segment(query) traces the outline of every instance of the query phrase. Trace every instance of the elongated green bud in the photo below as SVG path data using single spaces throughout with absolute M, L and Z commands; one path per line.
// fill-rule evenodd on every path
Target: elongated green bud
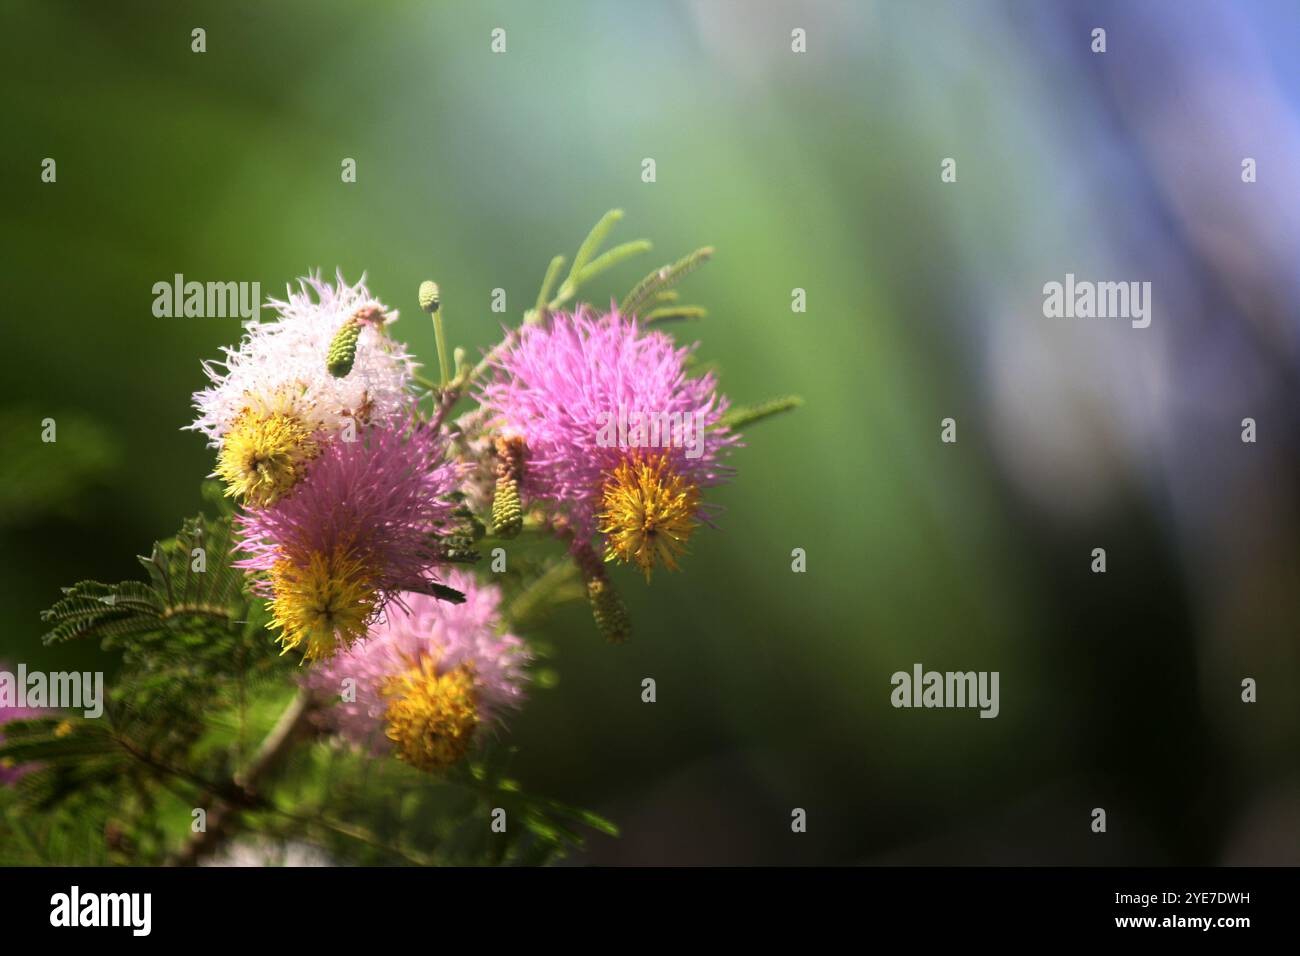
M 599 632 L 610 643 L 623 643 L 629 638 L 631 629 L 626 609 L 621 597 L 607 578 L 592 578 L 587 581 L 588 596 L 592 609 L 594 621 Z
M 361 324 L 354 317 L 348 319 L 336 334 L 330 345 L 327 358 L 327 368 L 331 375 L 341 378 L 347 376 L 351 371 L 355 360 L 356 350 L 361 330 Z
M 352 370 L 361 331 L 364 325 L 368 323 L 374 324 L 378 327 L 382 322 L 383 314 L 380 308 L 374 305 L 365 305 L 355 311 L 340 327 L 331 343 L 327 356 L 327 369 L 335 377 L 346 377 Z
M 498 438 L 496 442 L 497 462 L 497 474 L 492 505 L 493 534 L 499 538 L 508 539 L 516 537 L 523 528 L 523 509 L 519 486 L 523 476 L 524 443 L 520 437 L 508 438 Z
M 498 538 L 511 539 L 517 536 L 523 528 L 523 510 L 517 482 L 513 479 L 498 477 L 495 484 L 492 505 L 492 514 L 493 534 Z
M 430 314 L 437 312 L 440 306 L 440 293 L 439 286 L 434 281 L 423 281 L 420 286 L 418 292 L 419 305 L 422 310 Z
M 594 621 L 599 632 L 609 643 L 622 644 L 631 636 L 631 622 L 622 599 L 609 579 L 603 564 L 589 544 L 585 543 L 576 543 L 571 546 L 571 553 L 585 581 Z

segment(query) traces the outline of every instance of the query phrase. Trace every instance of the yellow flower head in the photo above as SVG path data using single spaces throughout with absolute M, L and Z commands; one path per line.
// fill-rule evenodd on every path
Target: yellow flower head
M 649 582 L 655 563 L 661 563 L 670 570 L 678 570 L 677 558 L 685 553 L 686 544 L 698 523 L 695 518 L 700 502 L 699 489 L 673 471 L 665 455 L 646 457 L 634 456 L 622 461 L 605 483 L 603 491 L 603 510 L 598 514 L 600 532 L 606 536 L 605 559 L 637 564 Z
M 401 760 L 425 771 L 438 771 L 452 766 L 468 752 L 479 723 L 474 677 L 470 668 L 464 665 L 439 674 L 434 660 L 423 656 L 418 663 L 388 679 L 382 689 L 383 696 L 389 699 L 386 711 L 386 736 L 395 744 L 395 754 Z
M 283 403 L 273 405 L 245 408 L 223 438 L 216 473 L 225 483 L 227 496 L 237 496 L 256 506 L 269 506 L 291 489 L 303 475 L 306 465 L 319 451 L 313 429 Z
M 346 548 L 338 548 L 331 554 L 313 553 L 302 563 L 281 559 L 270 569 L 272 626 L 279 631 L 278 637 L 286 651 L 305 645 L 305 660 L 323 660 L 332 657 L 341 645 L 346 648 L 365 636 L 370 622 L 376 613 L 378 596 L 372 583 L 373 577 L 364 561 Z

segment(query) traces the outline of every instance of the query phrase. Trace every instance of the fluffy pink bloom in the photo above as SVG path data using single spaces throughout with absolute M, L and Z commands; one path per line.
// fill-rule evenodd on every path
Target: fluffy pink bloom
M 591 537 L 605 482 L 633 448 L 652 448 L 654 454 L 665 456 L 672 471 L 699 489 L 722 482 L 732 471 L 718 463 L 739 437 L 717 425 L 728 407 L 711 372 L 694 378 L 687 374 L 686 360 L 693 347 L 678 347 L 665 332 L 640 330 L 636 320 L 613 311 L 600 317 L 581 307 L 575 314 L 556 313 L 547 326 L 524 326 L 517 342 L 496 360 L 496 377 L 482 388 L 481 397 L 505 433 L 523 437 L 526 447 L 523 496 L 553 501 L 565 509 L 580 536 Z M 636 435 L 636 419 L 681 425 L 669 435 Z M 708 520 L 703 505 L 698 518 Z
M 404 428 L 375 427 L 358 432 L 355 441 L 332 440 L 309 465 L 305 475 L 289 494 L 267 507 L 250 509 L 236 517 L 237 549 L 248 555 L 234 563 L 245 570 L 271 572 L 253 585 L 258 592 L 272 599 L 273 623 L 288 647 L 308 643 L 308 656 L 329 656 L 336 643 L 351 644 L 401 591 L 418 590 L 434 582 L 434 570 L 439 561 L 438 536 L 449 530 L 454 503 L 446 497 L 460 485 L 462 467 L 446 460 L 443 437 L 427 426 L 417 423 Z
M 384 621 L 373 626 L 367 638 L 324 663 L 312 667 L 302 680 L 324 701 L 339 701 L 345 678 L 355 681 L 355 701 L 343 701 L 325 711 L 327 724 L 347 739 L 382 754 L 392 747 L 384 732 L 388 700 L 382 690 L 391 679 L 428 659 L 440 674 L 465 666 L 472 676 L 479 731 L 499 725 L 505 713 L 517 709 L 523 701 L 530 657 L 521 638 L 498 634 L 500 593 L 494 585 L 479 584 L 471 574 L 458 569 L 451 572 L 447 584 L 465 593 L 466 603 L 455 605 L 421 594 L 403 595 L 403 607 L 391 607 Z
M 444 459 L 444 443 L 429 427 L 418 424 L 406 429 L 374 428 L 361 431 L 354 442 L 333 441 L 312 461 L 302 481 L 291 493 L 270 507 L 248 510 L 234 519 L 239 532 L 238 549 L 251 555 L 235 564 L 248 570 L 269 570 L 277 560 L 301 553 L 329 553 L 339 546 L 366 550 L 383 569 L 382 586 L 390 588 L 408 587 L 428 579 L 432 551 L 430 537 L 446 527 L 455 504 L 446 498 L 460 483 L 460 467 Z

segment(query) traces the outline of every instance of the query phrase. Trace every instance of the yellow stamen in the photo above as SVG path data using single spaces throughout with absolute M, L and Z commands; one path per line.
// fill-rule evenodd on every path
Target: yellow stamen
M 396 756 L 401 760 L 425 771 L 437 771 L 452 766 L 468 752 L 478 726 L 478 717 L 473 673 L 467 665 L 439 673 L 435 661 L 426 657 L 405 671 L 389 679 L 382 689 L 383 696 L 389 699 L 386 711 L 386 735 L 395 745 Z
M 316 455 L 318 448 L 312 429 L 293 413 L 282 410 L 246 408 L 235 420 L 223 440 L 216 473 L 226 484 L 228 496 L 238 496 L 257 506 L 267 506 L 291 490 L 304 473 L 306 464 Z
M 607 536 L 605 559 L 637 564 L 649 582 L 655 563 L 661 563 L 671 571 L 678 570 L 677 559 L 686 552 L 686 544 L 698 523 L 694 517 L 699 507 L 700 497 L 698 488 L 674 472 L 663 454 L 649 458 L 633 457 L 621 462 L 605 484 L 603 492 L 603 511 L 598 515 L 600 532 Z
M 340 646 L 347 648 L 366 635 L 368 625 L 375 612 L 377 598 L 370 574 L 364 562 L 341 547 L 332 554 L 312 553 L 305 565 L 286 560 L 278 561 L 270 571 L 272 598 L 269 605 L 272 626 L 280 632 L 278 636 L 286 651 L 305 645 L 305 660 L 319 660 L 331 658 Z

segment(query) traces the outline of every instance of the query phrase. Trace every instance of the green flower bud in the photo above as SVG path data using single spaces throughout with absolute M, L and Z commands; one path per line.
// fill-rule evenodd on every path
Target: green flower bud
M 620 596 L 606 576 L 588 578 L 587 591 L 597 629 L 609 643 L 623 643 L 629 638 L 631 630 L 626 608 Z
M 356 317 L 350 317 L 337 332 L 330 346 L 327 357 L 327 368 L 331 375 L 341 378 L 346 376 L 351 372 L 355 359 L 357 346 L 361 330 L 362 324 Z
M 432 314 L 438 311 L 440 304 L 440 292 L 437 283 L 430 281 L 425 281 L 419 286 L 418 297 L 420 308 L 427 313 Z
M 523 509 L 517 481 L 511 477 L 501 476 L 496 480 L 492 505 L 492 515 L 493 533 L 497 538 L 508 539 L 516 537 L 523 528 Z

